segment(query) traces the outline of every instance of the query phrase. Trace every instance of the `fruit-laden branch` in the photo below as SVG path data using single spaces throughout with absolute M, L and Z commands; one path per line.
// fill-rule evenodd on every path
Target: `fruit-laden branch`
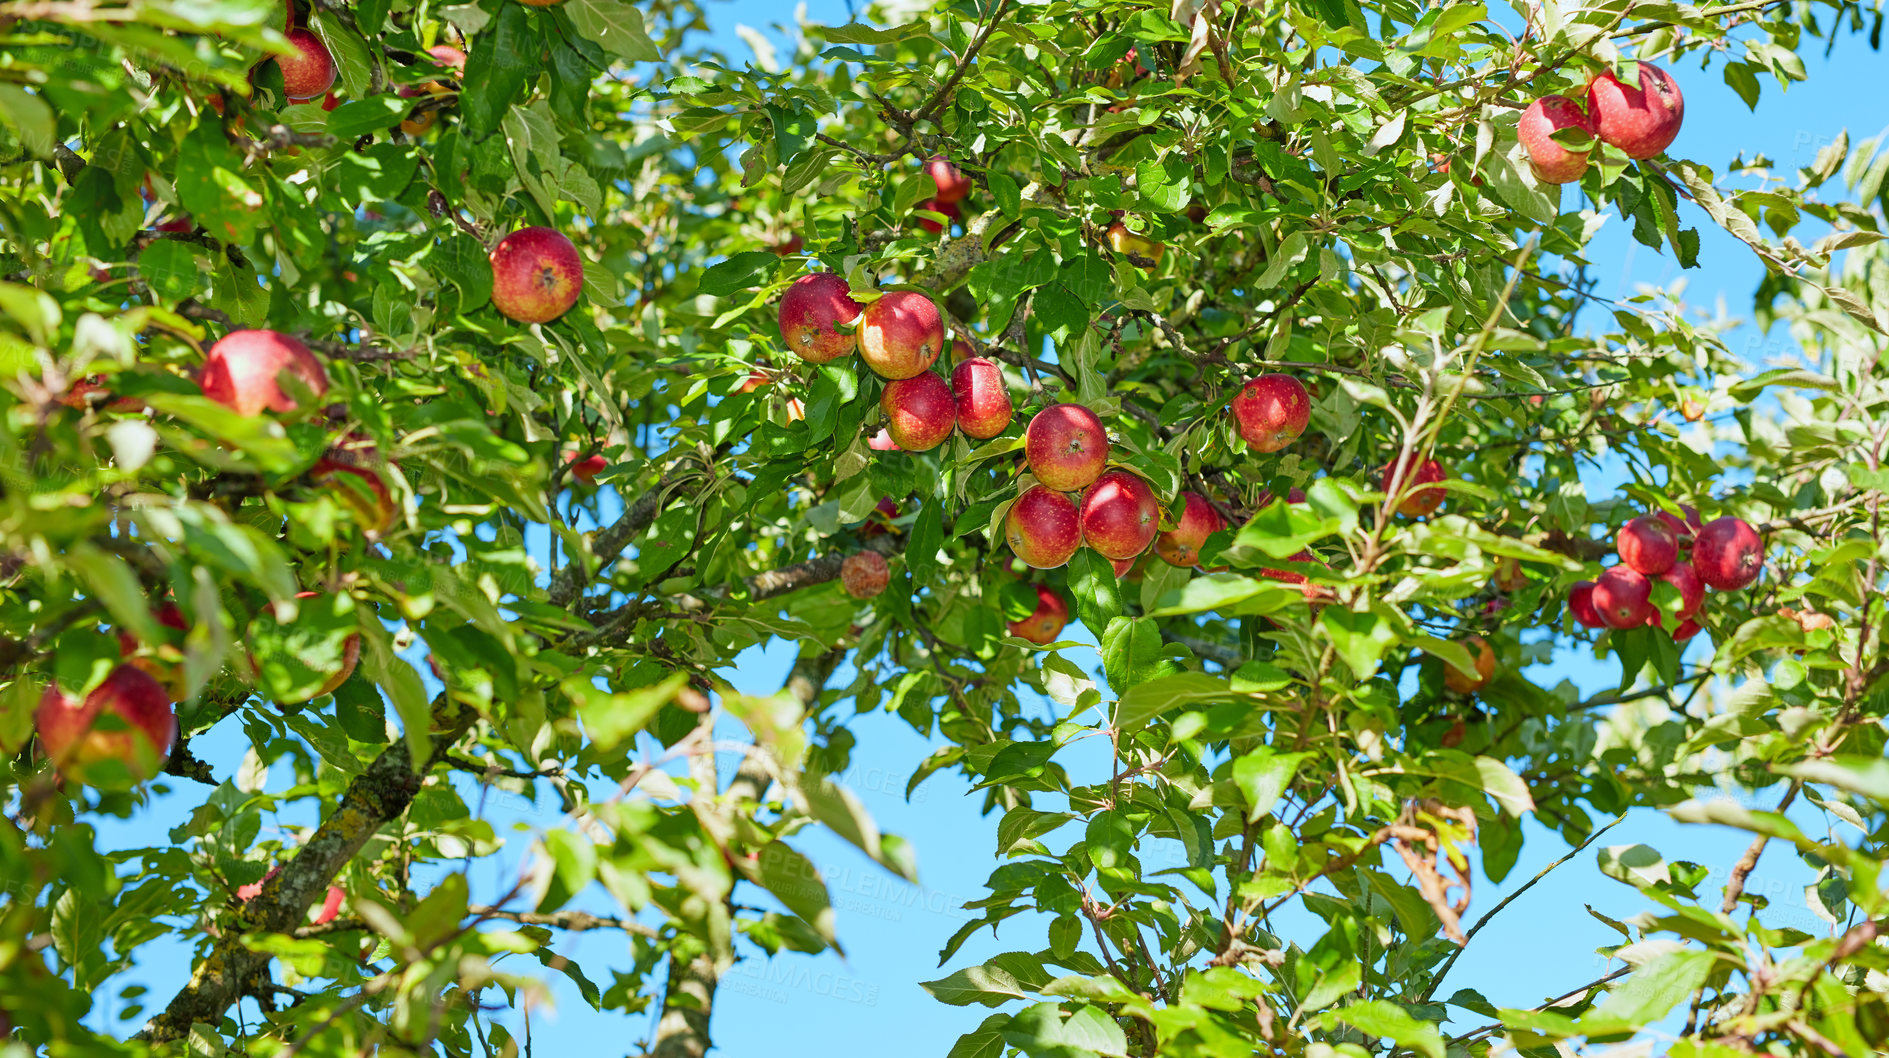
M 292 934 L 345 865 L 381 827 L 404 812 L 420 788 L 424 769 L 415 770 L 405 739 L 397 740 L 386 749 L 350 784 L 336 807 L 290 861 L 263 883 L 262 891 L 242 905 L 240 929 L 228 929 L 194 970 L 190 980 L 138 1036 L 144 1040 L 161 1043 L 183 1039 L 195 1023 L 215 1023 L 242 994 L 247 982 L 265 973 L 272 955 L 252 951 L 242 943 L 242 931 Z M 443 696 L 434 702 L 432 738 L 438 743 L 455 741 L 476 717 L 471 710 L 451 707 Z
M 691 945 L 673 950 L 655 1040 L 650 1051 L 652 1058 L 704 1058 L 711 1046 L 710 1023 L 720 972 L 712 951 Z M 802 704 L 803 715 L 816 707 L 819 696 L 846 651 L 838 649 L 796 660 L 783 687 Z M 741 803 L 760 799 L 770 782 L 765 753 L 749 753 L 719 803 L 727 808 L 706 810 L 732 812 Z M 714 752 L 707 748 L 691 757 L 691 774 L 704 790 L 718 789 Z M 734 891 L 732 885 L 726 900 L 732 913 Z

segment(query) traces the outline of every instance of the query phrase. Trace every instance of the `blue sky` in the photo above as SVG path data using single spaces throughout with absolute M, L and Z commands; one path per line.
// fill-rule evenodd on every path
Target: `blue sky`
M 901 884 L 841 841 L 810 830 L 794 839 L 826 872 L 847 957 L 787 955 L 742 963 L 723 983 L 713 1025 L 722 1054 L 812 1058 L 905 1042 L 917 1056 L 942 1054 L 989 1011 L 939 1005 L 916 985 L 1003 951 L 1044 947 L 1043 924 L 1026 916 L 1006 922 L 1001 940 L 982 932 L 941 969 L 935 953 L 968 916 L 959 906 L 978 897 L 993 866 L 995 818 L 981 816 L 963 778 L 941 772 L 906 800 L 905 778 L 935 746 L 893 715 L 859 716 L 853 766 L 842 776 L 883 828 L 905 836 L 917 850 L 922 885 Z M 1723 173 L 1733 156 L 1764 153 L 1787 175 L 1845 128 L 1856 142 L 1883 131 L 1876 62 L 1861 38 L 1844 38 L 1827 61 L 1812 47 L 1805 56 L 1811 79 L 1782 95 L 1769 80 L 1756 115 L 1711 71 L 1689 63 L 1673 70 L 1686 94 L 1688 121 L 1672 154 L 1693 158 Z M 1616 941 L 1618 935 L 1583 910 L 1584 903 L 1613 918 L 1628 918 L 1647 907 L 1634 891 L 1597 873 L 1591 848 L 1506 910 L 1466 951 L 1441 993 L 1475 987 L 1499 1005 L 1529 1006 L 1608 972 L 1593 948 Z M 558 1010 L 531 1018 L 535 1046 L 599 1055 L 633 1052 L 650 1033 L 650 1018 L 593 1013 L 562 978 L 552 977 Z M 1687 302 L 1709 309 L 1721 299 L 1733 315 L 1744 315 L 1762 269 L 1755 258 L 1690 205 L 1681 210 L 1702 235 L 1701 268 L 1685 273 Z M 1746 836 L 1721 828 L 1681 827 L 1645 812 L 1616 828 L 1601 844 L 1646 842 L 1673 859 L 1689 859 L 1714 869 L 1714 888 L 1746 844 Z M 1640 284 L 1668 285 L 1682 275 L 1673 260 L 1637 244 L 1616 216 L 1590 248 L 1604 298 L 1631 296 Z M 1773 849 L 1753 876 L 1749 888 L 1772 898 L 1770 917 L 1819 934 L 1823 925 L 1802 908 L 1808 870 L 1787 851 Z M 173 944 L 100 995 L 94 1027 L 129 1032 L 117 985 L 145 983 L 161 1003 L 179 978 L 183 948 Z M 1566 850 L 1557 836 L 1531 827 L 1527 846 L 1504 886 L 1478 879 L 1471 921 Z M 185 817 L 201 795 L 188 783 L 138 820 L 100 825 L 105 842 L 133 846 Z M 559 936 L 558 953 L 582 962 L 594 980 L 607 987 L 610 968 L 630 964 L 625 939 L 605 931 Z M 1565 652 L 1531 674 L 1546 686 L 1567 678 L 1590 694 L 1618 683 L 1617 666 L 1578 652 Z M 496 793 L 485 804 L 501 835 L 515 825 L 514 852 L 528 844 L 530 828 L 559 825 L 554 798 L 532 805 Z M 769 694 L 779 688 L 792 655 L 779 647 L 746 654 L 729 676 L 743 690 Z M 786 5 L 739 0 L 711 9 L 718 35 L 737 62 L 748 53 L 732 30 L 738 21 L 764 28 Z M 474 898 L 489 901 L 511 886 L 515 859 L 502 857 L 473 874 Z M 244 747 L 234 723 L 226 723 L 198 746 L 205 759 L 233 763 Z M 1081 782 L 1106 766 L 1097 740 L 1090 760 L 1076 747 L 1061 757 Z M 1587 471 L 1588 496 L 1605 498 L 1620 484 L 1617 471 L 1604 467 Z M 844 0 L 808 2 L 808 18 L 833 24 L 849 20 Z M 1767 339 L 1745 328 L 1733 347 L 1758 350 Z M 608 900 L 593 887 L 582 903 L 604 911 Z M 515 1012 L 504 1017 L 516 1034 L 523 1028 Z M 1094 655 L 1074 659 L 1099 672 Z

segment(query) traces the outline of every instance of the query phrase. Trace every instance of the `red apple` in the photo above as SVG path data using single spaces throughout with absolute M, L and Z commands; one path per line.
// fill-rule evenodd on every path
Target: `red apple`
M 1680 543 L 1686 545 L 1692 542 L 1701 526 L 1698 510 L 1690 505 L 1680 504 L 1683 517 L 1663 510 L 1655 512 L 1657 517 L 1671 529 Z
M 877 552 L 868 550 L 851 554 L 844 559 L 841 567 L 840 576 L 843 588 L 847 594 L 856 599 L 865 599 L 877 596 L 887 587 L 889 580 L 889 566 L 884 556 Z
M 980 440 L 993 438 L 1007 429 L 1013 419 L 1013 407 L 1001 369 L 996 363 L 984 358 L 971 358 L 959 362 L 952 371 L 951 384 L 956 403 L 958 427 L 967 435 Z
M 885 534 L 890 530 L 894 521 L 900 513 L 898 504 L 890 497 L 883 496 L 857 532 L 862 539 L 868 539 Z
M 1021 620 L 1009 622 L 1008 631 L 1012 635 L 1040 645 L 1046 645 L 1055 642 L 1068 623 L 1069 609 L 1064 600 L 1051 589 L 1042 585 L 1035 585 L 1039 603 L 1030 616 Z
M 1554 132 L 1571 128 L 1580 130 L 1591 137 L 1595 134 L 1589 115 L 1575 102 L 1561 95 L 1548 95 L 1533 102 L 1524 112 L 1518 123 L 1518 137 L 1528 156 L 1531 167 L 1538 180 L 1548 183 L 1559 184 L 1578 181 L 1588 166 L 1589 149 L 1573 150 L 1552 137 Z
M 1019 559 L 1036 568 L 1052 568 L 1064 565 L 1082 543 L 1081 521 L 1076 504 L 1069 496 L 1037 484 L 1024 492 L 1012 506 L 1006 517 L 1006 541 Z
M 880 405 L 887 418 L 887 432 L 898 448 L 909 451 L 926 451 L 939 445 L 950 436 L 956 421 L 956 403 L 947 385 L 935 373 L 923 372 L 913 377 L 889 382 L 882 393 Z
M 1102 473 L 1108 461 L 1109 443 L 1101 421 L 1085 405 L 1062 403 L 1044 408 L 1033 417 L 1025 432 L 1025 457 L 1030 470 L 1041 483 L 1056 491 L 1077 491 L 1094 482 Z
M 278 377 L 287 371 L 319 397 L 328 390 L 328 378 L 319 360 L 302 342 L 289 335 L 269 330 L 240 330 L 232 332 L 211 346 L 198 380 L 205 395 L 244 416 L 256 416 L 266 409 L 284 413 L 295 409 L 294 400 L 279 386 Z
M 1481 636 L 1470 636 L 1462 643 L 1471 653 L 1474 668 L 1474 672 L 1464 672 L 1448 662 L 1444 666 L 1444 681 L 1447 688 L 1460 694 L 1473 694 L 1487 685 L 1494 673 L 1496 658 L 1492 647 Z
M 130 664 L 120 664 L 81 702 L 65 695 L 55 683 L 46 687 L 33 717 L 39 739 L 53 765 L 67 778 L 102 788 L 123 789 L 154 777 L 162 768 L 177 731 L 171 698 L 153 676 Z
M 504 315 L 518 322 L 541 323 L 555 319 L 574 306 L 584 286 L 583 261 L 570 239 L 549 227 L 524 227 L 505 236 L 489 253 L 493 274 L 492 304 Z
M 1675 629 L 1672 637 L 1675 642 L 1686 642 L 1701 631 L 1702 627 L 1696 619 L 1690 619 L 1683 622 Z
M 1597 579 L 1590 598 L 1596 612 L 1607 626 L 1616 629 L 1628 629 L 1648 623 L 1655 611 L 1650 601 L 1651 583 L 1645 576 L 1624 565 L 1618 565 L 1608 569 Z
M 604 455 L 594 453 L 588 456 L 581 456 L 581 452 L 573 451 L 566 454 L 566 462 L 571 464 L 571 476 L 586 487 L 595 487 L 596 477 L 610 464 Z
M 1158 532 L 1161 510 L 1153 490 L 1139 477 L 1122 469 L 1103 473 L 1084 493 L 1080 508 L 1080 522 L 1084 542 L 1112 561 L 1130 560 L 1147 550 Z
M 1126 577 L 1135 565 L 1136 557 L 1121 559 L 1109 559 L 1114 575 L 1119 579 Z
M 1704 588 L 1691 562 L 1679 562 L 1660 574 L 1658 578 L 1673 586 L 1680 594 L 1681 606 L 1675 626 L 1675 631 L 1696 616 L 1703 602 Z M 1648 622 L 1657 627 L 1663 627 L 1663 613 L 1655 606 Z
M 1671 526 L 1663 519 L 1650 515 L 1644 515 L 1627 522 L 1616 537 L 1616 550 L 1624 563 L 1641 573 L 1650 576 L 1661 574 L 1672 568 L 1679 556 L 1679 540 Z
M 869 448 L 876 451 L 896 451 L 901 450 L 899 445 L 893 440 L 888 430 L 881 428 L 868 442 Z
M 860 318 L 858 345 L 861 358 L 880 376 L 893 380 L 907 379 L 928 371 L 943 350 L 944 332 L 941 314 L 928 295 L 912 291 L 891 291 L 867 307 Z
M 463 74 L 467 57 L 463 51 L 450 45 L 436 44 L 425 51 L 432 64 L 458 75 Z M 427 94 L 443 94 L 451 90 L 436 80 L 419 84 L 401 85 L 395 93 L 402 98 L 414 98 Z
M 936 185 L 935 201 L 939 203 L 952 204 L 959 202 L 969 194 L 973 187 L 972 181 L 958 170 L 949 160 L 941 156 L 935 156 L 927 163 L 927 170 Z
M 1570 589 L 1568 601 L 1569 611 L 1581 625 L 1592 628 L 1608 627 L 1596 609 L 1593 599 L 1595 583 L 1590 581 L 1580 581 Z
M 341 888 L 331 885 L 328 889 L 322 906 L 316 914 L 314 920 L 314 924 L 321 925 L 335 920 L 338 916 L 345 894 Z
M 1446 491 L 1436 485 L 1447 478 L 1438 460 L 1430 459 L 1418 465 L 1413 473 L 1405 473 L 1399 486 L 1405 495 L 1397 508 L 1397 512 L 1413 517 L 1427 516 L 1437 510 L 1445 499 Z M 1389 495 L 1396 477 L 1397 461 L 1393 460 L 1382 472 L 1381 489 Z
M 975 355 L 975 351 L 968 343 L 954 339 L 949 344 L 949 350 L 948 361 L 954 368 L 959 364 Z
M 921 229 L 934 235 L 943 233 L 961 218 L 961 207 L 952 202 L 946 202 L 936 199 L 931 199 L 919 204 L 915 209 L 920 212 L 937 213 L 946 218 L 943 222 L 924 216 L 917 216 L 916 220 Z
M 1622 84 L 1610 70 L 1594 78 L 1588 86 L 1588 108 L 1597 137 L 1635 159 L 1651 158 L 1665 150 L 1678 135 L 1684 116 L 1684 100 L 1678 85 L 1666 71 L 1649 63 L 1638 62 L 1637 86 Z
M 1197 567 L 1199 560 L 1199 550 L 1209 536 L 1223 527 L 1222 519 L 1205 498 L 1194 492 L 1185 492 L 1183 496 L 1183 512 L 1175 528 L 1159 533 L 1154 545 L 1155 554 L 1171 565 L 1179 567 Z
M 815 273 L 798 277 L 783 295 L 778 312 L 779 325 L 785 345 L 804 361 L 822 364 L 854 352 L 857 335 L 850 327 L 860 319 L 862 308 L 850 296 L 850 285 L 835 273 Z M 843 334 L 835 325 L 846 325 L 849 329 Z
M 283 76 L 285 93 L 291 101 L 304 102 L 326 93 L 336 80 L 337 68 L 332 56 L 319 38 L 308 29 L 289 29 L 285 35 L 292 51 L 274 58 Z
M 325 94 L 320 107 L 326 112 L 332 111 L 340 105 L 341 101 L 332 90 Z
M 768 248 L 777 255 L 783 257 L 798 254 L 804 247 L 804 239 L 797 233 L 782 241 L 774 244 Z
M 1706 525 L 1697 532 L 1692 562 L 1700 579 L 1707 585 L 1718 590 L 1734 590 L 1746 587 L 1757 579 L 1763 568 L 1763 544 L 1756 531 L 1744 520 L 1726 515 Z
M 1282 374 L 1268 374 L 1246 381 L 1231 402 L 1230 407 L 1238 433 L 1249 446 L 1262 453 L 1276 452 L 1286 447 L 1303 434 L 1309 421 L 1310 399 L 1305 388 L 1296 378 Z

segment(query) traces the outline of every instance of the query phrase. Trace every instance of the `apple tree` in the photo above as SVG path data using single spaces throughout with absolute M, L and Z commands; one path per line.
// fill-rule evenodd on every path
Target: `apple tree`
M 652 1024 L 652 1054 L 697 1057 L 713 1046 L 717 984 L 735 961 L 839 946 L 829 895 L 795 835 L 824 827 L 907 879 L 924 849 L 879 829 L 841 783 L 862 713 L 890 712 L 934 742 L 911 783 L 948 769 L 974 782 L 992 825 L 988 888 L 943 948 L 937 1000 L 989 1009 L 951 1056 L 1567 1053 L 1661 1028 L 1676 1056 L 1865 1054 L 1889 1036 L 1881 865 L 1889 832 L 1883 498 L 1889 487 L 1889 260 L 1882 243 L 1887 145 L 1841 139 L 1792 172 L 1687 139 L 1684 106 L 1746 106 L 1802 77 L 1811 49 L 1877 47 L 1883 13 L 1854 2 L 1412 4 L 1350 0 L 885 0 L 843 25 L 799 25 L 728 55 L 699 0 L 62 2 L 0 1 L 0 729 L 6 821 L 0 833 L 0 1030 L 10 1053 L 517 1054 L 548 974 L 565 974 L 588 1004 Z M 1512 874 L 1525 824 L 1643 894 L 1600 975 L 1575 973 L 1554 1002 L 1468 990 L 1449 971 L 1497 911 L 1477 886 Z M 1757 363 L 1670 290 L 1609 301 L 1589 276 L 1604 232 L 1620 229 L 1685 268 L 1729 246 L 1765 264 L 1751 317 L 1792 339 L 1783 357 Z M 1749 849 L 1725 874 L 1602 837 L 1632 810 L 1747 831 Z M 1821 935 L 1781 924 L 1745 880 L 1765 855 L 1809 864 Z M 188 952 L 189 972 L 104 1025 L 94 997 L 163 950 Z M 484 815 L 492 789 L 557 804 L 559 824 L 508 839 Z M 1538 673 L 1556 655 L 1619 668 L 1619 689 L 1589 698 Z M 778 694 L 736 684 L 735 659 L 770 644 L 798 657 Z M 563 958 L 571 933 L 621 933 L 628 968 Z M 1018 916 L 993 960 L 959 959 L 968 937 Z M 1764 803 L 1697 797 L 1725 776 Z M 136 829 L 161 806 L 184 822 Z

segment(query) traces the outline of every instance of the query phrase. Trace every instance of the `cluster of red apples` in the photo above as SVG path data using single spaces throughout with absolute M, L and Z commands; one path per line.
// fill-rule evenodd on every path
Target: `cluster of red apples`
M 1633 518 L 1617 534 L 1615 547 L 1621 561 L 1592 582 L 1579 582 L 1569 593 L 1569 609 L 1580 623 L 1591 628 L 1628 629 L 1648 625 L 1664 627 L 1664 615 L 1652 600 L 1654 581 L 1663 581 L 1677 590 L 1681 604 L 1671 634 L 1675 642 L 1688 640 L 1702 629 L 1697 619 L 1707 588 L 1725 591 L 1743 589 L 1757 580 L 1763 567 L 1763 543 L 1753 526 L 1730 515 L 1701 526 L 1696 509 L 1684 507 L 1684 518 L 1665 511 Z
M 1555 139 L 1555 133 L 1571 129 L 1613 146 L 1635 160 L 1651 158 L 1663 152 L 1677 137 L 1684 117 L 1684 99 L 1674 79 L 1664 70 L 1645 62 L 1637 63 L 1637 84 L 1623 84 L 1610 69 L 1589 81 L 1585 110 L 1578 102 L 1557 94 L 1536 99 L 1523 113 L 1516 131 L 1538 180 L 1556 184 L 1579 181 L 1588 166 L 1592 143 L 1577 147 Z

